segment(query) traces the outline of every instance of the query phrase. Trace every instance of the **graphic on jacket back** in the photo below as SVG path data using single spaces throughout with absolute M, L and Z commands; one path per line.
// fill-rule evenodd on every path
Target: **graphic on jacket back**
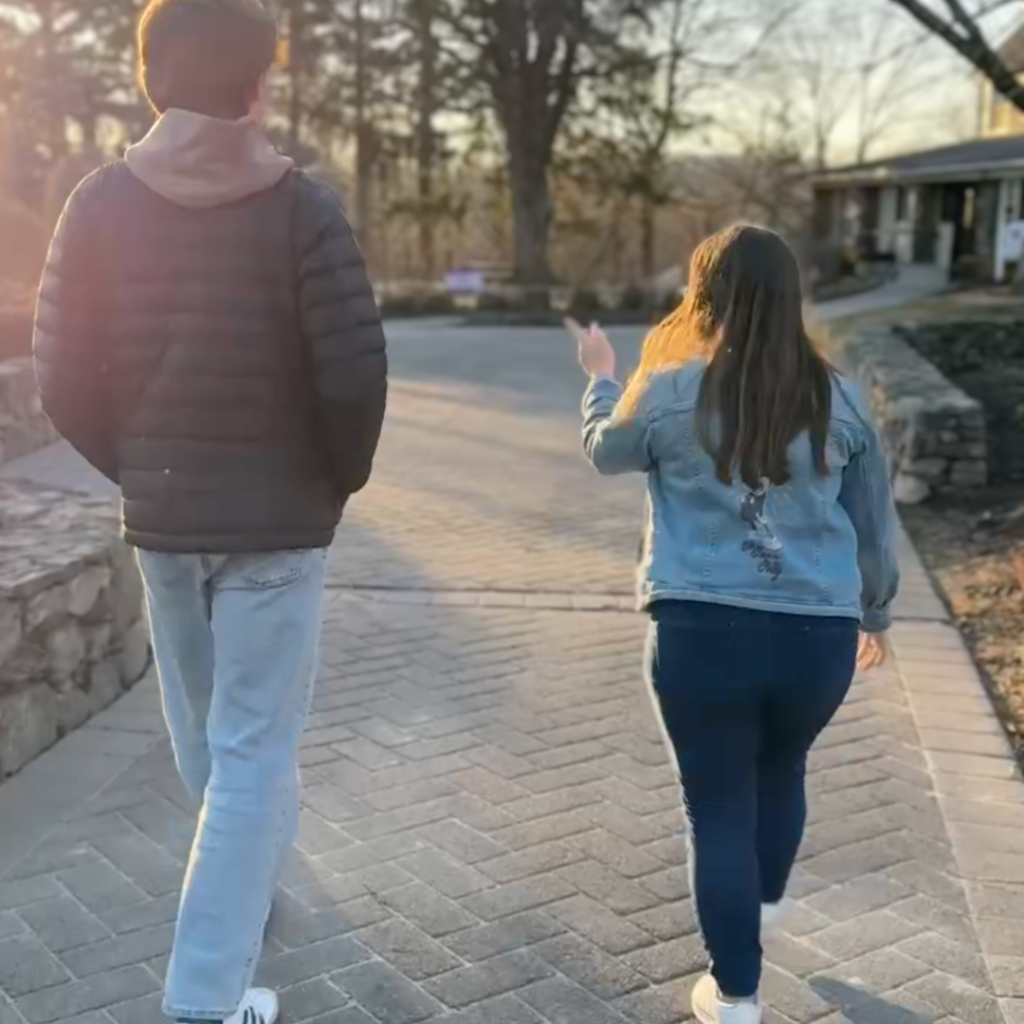
M 752 535 L 743 543 L 742 550 L 759 562 L 759 572 L 770 576 L 774 583 L 780 578 L 782 571 L 782 545 L 772 530 L 766 515 L 766 505 L 770 484 L 767 479 L 763 479 L 757 489 L 748 490 L 741 501 L 740 516 L 751 527 Z

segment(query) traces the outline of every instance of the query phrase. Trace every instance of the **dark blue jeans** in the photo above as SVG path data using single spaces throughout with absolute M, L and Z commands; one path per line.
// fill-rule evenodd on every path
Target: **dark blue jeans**
M 692 873 L 697 914 L 712 963 L 712 972 L 724 996 L 746 999 L 758 991 L 761 972 L 760 905 L 781 901 L 801 842 L 806 818 L 805 773 L 809 748 L 846 698 L 855 670 L 858 626 L 854 620 L 796 616 L 690 602 L 661 602 L 653 606 L 649 656 L 650 678 L 666 731 L 677 760 L 690 832 Z

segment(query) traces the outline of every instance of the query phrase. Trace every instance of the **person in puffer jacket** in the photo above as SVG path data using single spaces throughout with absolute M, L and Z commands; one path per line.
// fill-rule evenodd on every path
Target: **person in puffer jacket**
M 387 366 L 383 328 L 359 248 L 335 195 L 272 148 L 257 117 L 263 81 L 276 56 L 275 21 L 258 0 L 152 0 L 142 16 L 139 34 L 141 79 L 158 119 L 146 138 L 84 181 L 71 196 L 56 231 L 41 284 L 35 332 L 37 375 L 45 409 L 64 438 L 123 491 L 125 539 L 139 550 L 168 725 L 184 784 L 203 805 L 184 889 L 166 985 L 165 1013 L 177 1020 L 272 1024 L 279 1013 L 275 994 L 250 988 L 278 876 L 298 827 L 297 755 L 315 676 L 327 553 L 346 502 L 368 482 L 386 408 Z

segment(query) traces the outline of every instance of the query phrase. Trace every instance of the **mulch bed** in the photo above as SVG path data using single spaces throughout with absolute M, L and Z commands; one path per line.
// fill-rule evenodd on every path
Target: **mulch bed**
M 938 584 L 954 618 L 988 684 L 995 705 L 1013 741 L 1018 757 L 1024 761 L 1024 484 L 1017 483 L 980 490 L 965 498 L 934 500 L 922 506 L 902 509 L 902 518 L 924 562 Z

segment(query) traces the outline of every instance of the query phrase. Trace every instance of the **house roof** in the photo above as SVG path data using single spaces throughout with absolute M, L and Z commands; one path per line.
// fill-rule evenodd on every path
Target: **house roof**
M 816 174 L 814 183 L 822 187 L 858 184 L 897 184 L 933 181 L 968 181 L 995 178 L 1012 171 L 1024 172 L 1024 134 L 972 140 L 968 142 L 897 156 L 889 159 L 832 169 Z

